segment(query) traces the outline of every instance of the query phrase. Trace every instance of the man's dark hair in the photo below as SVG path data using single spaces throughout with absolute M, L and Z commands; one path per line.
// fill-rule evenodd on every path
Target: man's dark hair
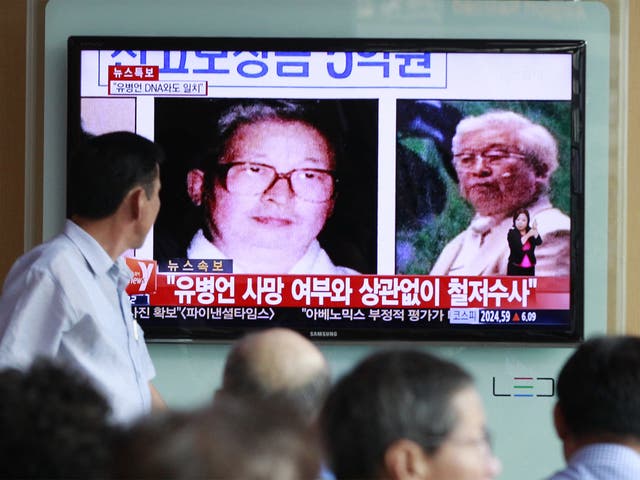
M 392 443 L 400 439 L 408 439 L 416 442 L 428 453 L 434 452 L 453 429 L 457 421 L 456 414 L 451 404 L 452 395 L 473 384 L 471 376 L 457 365 L 424 352 L 408 350 L 394 350 L 373 354 L 360 363 L 349 373 L 340 379 L 328 396 L 321 417 L 321 427 L 331 469 L 337 478 L 374 478 L 382 467 L 385 452 Z
M 256 399 L 267 399 L 288 404 L 300 414 L 306 418 L 315 418 L 319 411 L 331 385 L 329 369 L 321 369 L 311 376 L 302 384 L 285 388 L 276 388 L 269 384 L 268 380 L 263 378 L 256 372 L 253 362 L 243 349 L 232 349 L 227 358 L 223 374 L 223 393 L 237 398 Z
M 159 146 L 141 136 L 128 132 L 113 132 L 102 135 L 88 138 L 70 158 L 68 181 L 68 216 L 76 215 L 90 219 L 101 219 L 107 217 L 115 212 L 129 191 L 136 186 L 142 186 L 148 198 L 152 196 L 154 179 L 158 176 L 158 165 L 163 161 L 163 154 Z
M 0 473 L 0 478 L 45 478 L 50 479 L 87 478 L 106 478 L 106 471 L 110 457 L 110 447 L 113 431 L 108 421 L 110 408 L 104 397 L 85 379 L 79 373 L 71 372 L 47 360 L 37 360 L 27 372 L 9 368 L 0 372 Z
M 640 337 L 624 336 L 598 337 L 588 340 L 577 349 L 562 368 L 557 382 L 558 405 L 570 432 L 577 437 L 592 436 L 632 436 L 640 442 Z
M 330 109 L 332 104 L 327 105 L 319 101 L 313 100 L 251 99 L 249 100 L 240 100 L 223 111 L 218 119 L 215 145 L 212 149 L 204 169 L 205 173 L 205 184 L 209 189 L 217 172 L 219 161 L 226 151 L 233 136 L 240 127 L 264 121 L 273 120 L 301 122 L 317 130 L 327 142 L 333 160 L 336 164 L 336 168 L 340 168 L 340 160 L 343 142 L 340 130 L 340 121 L 336 117 L 336 112 Z
M 253 401 L 231 398 L 221 398 L 210 407 L 192 412 L 173 412 L 144 419 L 123 435 L 118 442 L 113 471 L 113 478 L 157 479 L 164 478 L 177 480 L 202 479 L 211 479 L 292 480 L 317 478 L 320 466 L 320 449 L 316 434 L 310 426 L 286 407 L 275 402 Z

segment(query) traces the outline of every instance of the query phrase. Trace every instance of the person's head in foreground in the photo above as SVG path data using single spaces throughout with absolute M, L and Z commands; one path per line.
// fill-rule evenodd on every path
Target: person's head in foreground
M 108 420 L 110 408 L 105 398 L 83 377 L 77 372 L 72 372 L 48 360 L 36 360 L 28 370 L 7 369 L 0 371 L 0 432 L 0 478 L 45 478 L 49 479 L 90 478 L 105 478 L 111 452 L 110 447 L 114 432 Z
M 338 479 L 414 479 L 437 480 L 473 480 L 492 479 L 500 473 L 500 463 L 493 455 L 489 441 L 484 410 L 471 376 L 457 365 L 424 352 L 409 350 L 394 350 L 376 353 L 363 360 L 354 369 L 339 380 L 328 396 L 321 418 L 321 425 L 329 467 Z
M 332 129 L 310 103 L 280 100 L 263 100 L 237 103 L 222 114 L 218 122 L 217 148 L 204 168 L 190 170 L 187 181 L 189 194 L 194 204 L 203 206 L 205 219 L 204 232 L 206 239 L 237 264 L 245 266 L 252 272 L 286 273 L 306 252 L 323 228 L 334 207 L 336 175 L 336 157 Z
M 247 335 L 236 342 L 228 355 L 224 369 L 222 387 L 216 394 L 216 398 L 222 397 L 274 400 L 285 402 L 310 421 L 314 421 L 330 386 L 330 373 L 326 359 L 317 347 L 307 339 L 295 331 L 283 328 L 273 328 Z
M 623 457 L 635 460 L 635 469 L 631 469 L 630 464 L 625 463 L 627 471 L 635 473 L 630 478 L 640 478 L 640 337 L 626 336 L 595 337 L 580 345 L 563 366 L 559 375 L 557 385 L 558 400 L 554 410 L 554 424 L 563 445 L 564 455 L 569 464 L 568 472 L 581 468 L 602 468 L 602 464 L 615 453 L 616 463 L 621 464 Z M 611 469 L 608 477 L 593 476 L 589 478 L 623 478 Z M 587 467 L 584 462 L 593 463 L 596 458 L 595 464 Z M 556 478 L 575 478 L 572 476 L 557 476 Z
M 303 419 L 278 402 L 229 398 L 218 399 L 212 407 L 192 412 L 176 412 L 149 417 L 124 434 L 115 456 L 113 478 L 193 480 L 212 479 L 262 480 L 296 480 L 317 478 L 320 470 L 320 450 L 316 433 Z
M 458 125 L 452 141 L 453 163 L 458 177 L 460 193 L 474 208 L 476 212 L 484 216 L 504 217 L 509 216 L 518 208 L 529 205 L 548 192 L 551 176 L 558 166 L 558 152 L 556 140 L 546 128 L 517 113 L 506 111 L 492 111 L 481 115 L 465 117 Z

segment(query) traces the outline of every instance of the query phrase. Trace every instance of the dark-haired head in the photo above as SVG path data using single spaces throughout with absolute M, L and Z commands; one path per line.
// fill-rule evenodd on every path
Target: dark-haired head
M 513 222 L 513 226 L 515 229 L 516 225 L 516 221 L 519 216 L 523 214 L 525 215 L 527 219 L 527 223 L 526 228 L 529 229 L 530 225 L 530 214 L 528 210 L 524 208 L 518 208 L 514 213 L 512 218 Z
M 108 217 L 115 212 L 129 191 L 135 187 L 142 186 L 148 198 L 152 197 L 154 180 L 159 176 L 159 167 L 163 159 L 163 153 L 157 145 L 141 136 L 130 132 L 113 132 L 88 138 L 70 158 L 68 185 L 68 217 L 75 216 L 95 220 Z
M 108 420 L 110 407 L 104 397 L 80 373 L 71 371 L 47 360 L 38 360 L 26 371 L 8 369 L 0 371 L 0 429 L 2 433 L 0 440 L 0 478 L 105 478 L 111 453 L 110 449 L 114 431 Z
M 455 364 L 423 352 L 398 350 L 376 353 L 364 360 L 338 382 L 328 397 L 322 414 L 321 423 L 332 470 L 338 478 L 376 478 L 383 466 L 385 453 L 390 446 L 399 439 L 407 439 L 416 443 L 428 454 L 435 452 L 454 428 L 457 420 L 456 412 L 451 403 L 452 397 L 473 384 L 470 375 Z
M 632 439 L 636 442 L 640 442 L 640 337 L 625 336 L 599 337 L 588 340 L 577 349 L 564 365 L 559 375 L 557 387 L 558 401 L 557 408 L 570 435 L 577 439 L 590 438 L 600 438 L 610 441 L 618 439 Z

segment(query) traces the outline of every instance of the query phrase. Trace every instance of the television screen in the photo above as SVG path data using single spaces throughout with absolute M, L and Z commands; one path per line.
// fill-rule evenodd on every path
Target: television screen
M 585 46 L 584 41 L 496 40 L 121 37 L 70 37 L 68 45 L 68 154 L 87 137 L 117 130 L 133 131 L 161 145 L 167 157 L 161 168 L 161 211 L 143 246 L 125 255 L 134 275 L 129 286 L 133 313 L 149 340 L 226 340 L 268 326 L 287 326 L 315 340 L 374 340 L 536 342 L 578 342 L 583 337 L 583 209 Z

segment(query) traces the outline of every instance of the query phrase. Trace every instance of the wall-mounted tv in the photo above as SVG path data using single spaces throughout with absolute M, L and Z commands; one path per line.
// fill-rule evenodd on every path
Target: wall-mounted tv
M 279 325 L 295 329 L 315 340 L 354 341 L 386 340 L 563 343 L 581 341 L 583 334 L 584 219 L 583 214 L 585 42 L 577 40 L 459 40 L 343 38 L 70 37 L 68 44 L 68 153 L 88 136 L 119 130 L 134 131 L 162 145 L 167 158 L 161 169 L 161 210 L 142 248 L 126 253 L 134 276 L 129 288 L 134 316 L 149 340 L 228 340 L 256 329 Z

